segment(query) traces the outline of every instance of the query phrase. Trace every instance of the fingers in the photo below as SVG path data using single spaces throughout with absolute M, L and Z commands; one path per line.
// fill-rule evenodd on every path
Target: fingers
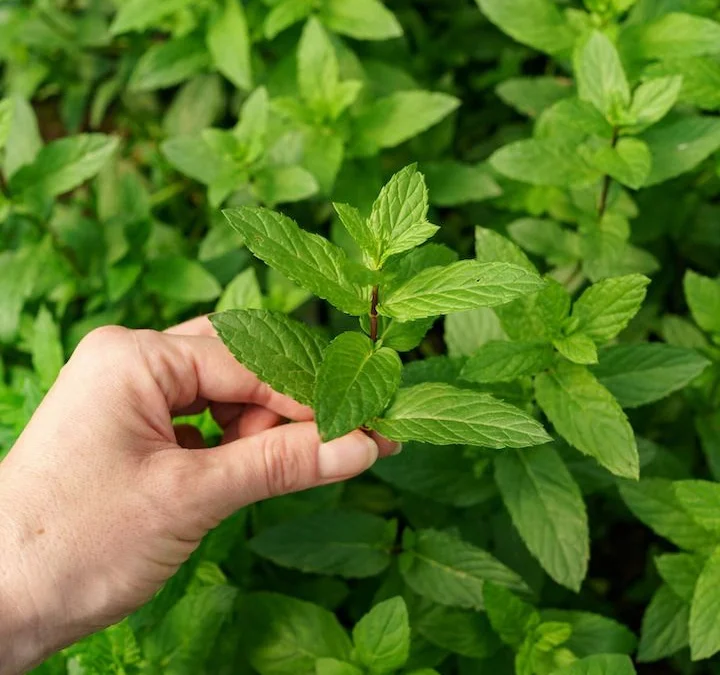
M 245 407 L 242 413 L 224 427 L 223 443 L 229 443 L 239 439 L 244 438 L 258 434 L 277 426 L 282 422 L 283 418 L 273 411 L 263 407 L 250 405 Z
M 371 431 L 369 434 L 371 438 L 375 441 L 379 449 L 379 456 L 383 458 L 399 454 L 402 450 L 402 444 L 386 439 L 375 431 Z
M 200 316 L 184 322 L 175 326 L 169 328 L 164 331 L 165 334 L 172 335 L 199 336 L 212 337 L 217 337 L 217 334 L 207 316 Z
M 280 426 L 203 453 L 205 498 L 210 500 L 218 518 L 223 518 L 245 505 L 264 499 L 350 478 L 368 469 L 378 458 L 379 451 L 376 442 L 361 431 L 356 431 L 322 445 L 315 423 L 302 422 Z

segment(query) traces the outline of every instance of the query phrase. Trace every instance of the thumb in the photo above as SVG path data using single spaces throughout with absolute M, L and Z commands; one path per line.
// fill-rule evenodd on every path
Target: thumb
M 314 422 L 299 422 L 279 426 L 250 437 L 233 442 L 204 453 L 207 463 L 208 492 L 219 517 L 224 517 L 253 502 L 350 478 L 368 469 L 379 456 L 378 444 L 363 432 L 356 431 L 323 444 Z

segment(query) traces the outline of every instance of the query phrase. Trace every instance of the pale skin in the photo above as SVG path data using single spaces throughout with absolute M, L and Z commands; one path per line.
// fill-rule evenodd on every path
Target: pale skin
M 57 650 L 118 621 L 147 602 L 198 546 L 204 535 L 239 508 L 270 497 L 344 480 L 365 471 L 380 457 L 397 452 L 397 445 L 358 430 L 323 445 L 310 409 L 272 390 L 234 360 L 203 317 L 161 333 L 109 327 L 92 332 L 80 345 L 0 468 L 0 670 L 0 675 L 24 673 Z M 204 450 L 199 432 L 191 427 L 173 427 L 173 416 L 200 411 L 208 406 L 225 433 L 220 446 Z

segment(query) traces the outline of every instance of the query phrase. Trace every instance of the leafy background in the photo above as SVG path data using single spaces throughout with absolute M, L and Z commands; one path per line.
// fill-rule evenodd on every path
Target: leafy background
M 278 209 L 358 255 L 329 204 L 350 203 L 366 214 L 389 175 L 415 161 L 426 178 L 438 240 L 466 257 L 533 265 L 556 281 L 556 303 L 540 296 L 502 308 L 449 315 L 407 356 L 403 382 L 459 382 L 491 390 L 543 419 L 556 442 L 536 449 L 491 451 L 475 447 L 414 445 L 358 480 L 249 507 L 220 526 L 152 603 L 123 623 L 68 649 L 37 670 L 42 673 L 230 673 L 347 675 L 400 672 L 445 673 L 628 673 L 631 653 L 641 673 L 714 673 L 720 641 L 720 489 L 720 307 L 717 151 L 720 147 L 720 3 L 715 0 L 442 0 L 247 0 L 8 1 L 0 7 L 2 189 L 0 195 L 0 450 L 8 450 L 71 352 L 90 329 L 108 323 L 158 328 L 213 309 L 260 307 L 287 312 L 337 334 L 352 322 L 253 259 L 220 214 L 220 206 L 266 205 Z M 551 346 L 558 367 L 527 360 L 527 342 Z M 511 352 L 524 354 L 524 370 L 487 371 Z M 196 419 L 210 439 L 216 432 L 210 419 Z

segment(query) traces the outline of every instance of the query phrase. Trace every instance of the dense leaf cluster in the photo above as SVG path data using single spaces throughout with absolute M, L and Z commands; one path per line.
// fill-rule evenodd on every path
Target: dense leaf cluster
M 120 624 L 76 644 L 37 669 L 38 674 L 429 675 L 631 675 L 635 672 L 717 673 L 720 644 L 720 347 L 720 0 L 116 0 L 7 0 L 0 9 L 0 455 L 8 450 L 79 341 L 95 327 L 110 323 L 159 328 L 206 311 L 233 355 L 273 387 L 312 407 L 326 440 L 363 426 L 405 443 L 405 450 L 357 480 L 251 506 L 222 523 L 152 602 Z M 210 416 L 192 418 L 212 443 L 218 431 Z

